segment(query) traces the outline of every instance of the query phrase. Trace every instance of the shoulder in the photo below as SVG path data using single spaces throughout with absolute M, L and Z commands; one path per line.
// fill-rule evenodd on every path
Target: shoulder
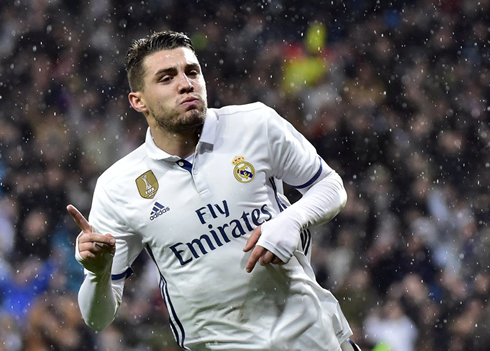
M 275 112 L 273 109 L 264 104 L 260 102 L 251 103 L 242 105 L 231 105 L 227 106 L 217 109 L 210 109 L 217 114 L 218 118 L 222 117 L 235 116 L 241 116 L 268 115 Z
M 127 178 L 132 178 L 139 175 L 145 167 L 147 155 L 145 147 L 145 144 L 143 144 L 127 155 L 117 161 L 102 173 L 99 177 L 97 181 L 98 185 L 103 184 L 107 185 L 112 184 L 117 184 L 122 182 L 126 182 Z
M 228 126 L 237 130 L 238 131 L 243 132 L 244 128 L 249 131 L 252 129 L 262 130 L 267 129 L 273 120 L 282 119 L 275 110 L 260 102 L 253 103 L 240 105 L 233 105 L 227 106 L 217 109 L 212 109 L 216 114 L 218 120 L 222 126 Z

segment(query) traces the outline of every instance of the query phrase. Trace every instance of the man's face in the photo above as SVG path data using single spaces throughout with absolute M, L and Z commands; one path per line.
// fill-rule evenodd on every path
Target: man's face
M 144 79 L 144 90 L 138 93 L 143 104 L 142 112 L 146 112 L 151 127 L 153 122 L 165 131 L 175 133 L 183 133 L 194 130 L 203 124 L 207 108 L 207 95 L 205 83 L 197 57 L 189 48 L 180 47 L 175 49 L 158 51 L 146 57 L 143 62 L 145 74 Z

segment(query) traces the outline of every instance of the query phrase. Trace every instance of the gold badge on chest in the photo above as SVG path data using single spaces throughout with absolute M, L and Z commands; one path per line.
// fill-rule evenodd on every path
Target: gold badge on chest
M 158 182 L 153 172 L 150 170 L 141 175 L 135 180 L 139 193 L 143 198 L 149 199 L 153 199 L 158 190 L 159 186 Z

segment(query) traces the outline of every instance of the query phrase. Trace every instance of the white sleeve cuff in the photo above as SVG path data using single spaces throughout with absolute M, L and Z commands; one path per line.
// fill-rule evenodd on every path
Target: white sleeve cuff
M 77 262 L 81 264 L 82 258 L 79 251 L 78 238 L 79 240 L 80 235 L 82 235 L 82 232 L 80 232 L 75 241 L 75 257 L 77 261 Z

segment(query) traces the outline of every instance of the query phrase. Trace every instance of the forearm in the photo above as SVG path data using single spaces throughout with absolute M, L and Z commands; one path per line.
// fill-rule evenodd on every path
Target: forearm
M 347 195 L 341 178 L 336 172 L 332 171 L 329 175 L 318 182 L 305 192 L 302 198 L 292 205 L 284 210 L 280 215 L 291 219 L 295 221 L 300 229 L 325 223 L 331 220 L 342 210 L 346 203 L 347 199 Z
M 299 234 L 304 228 L 328 222 L 336 216 L 346 204 L 347 196 L 341 177 L 335 172 L 331 171 L 327 176 L 309 188 L 304 194 L 302 198 L 292 205 L 287 208 L 271 221 L 267 222 L 262 225 L 262 234 L 257 244 L 265 248 L 273 253 L 283 262 L 288 262 L 294 253 L 298 245 L 299 239 Z
M 95 275 L 89 272 L 86 276 L 84 281 L 79 291 L 78 297 L 78 301 L 81 312 L 86 324 L 95 330 L 99 331 L 107 327 L 113 321 L 121 300 L 123 282 L 115 283 L 111 283 L 111 276 L 110 271 L 99 275 Z

